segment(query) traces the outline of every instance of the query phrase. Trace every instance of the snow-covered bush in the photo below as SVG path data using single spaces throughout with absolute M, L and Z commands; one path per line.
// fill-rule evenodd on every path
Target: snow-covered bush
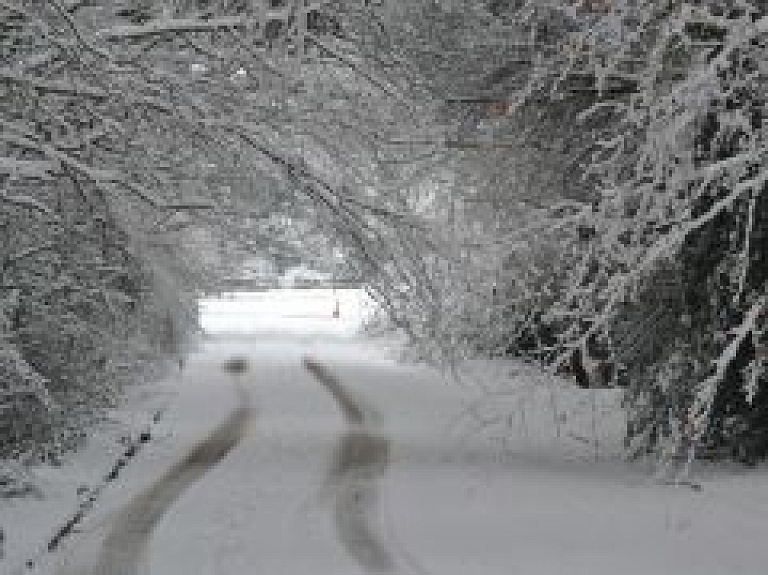
M 48 381 L 28 364 L 14 346 L 0 339 L 0 459 L 8 458 L 35 447 L 39 444 L 50 441 L 53 434 L 52 420 L 55 406 L 47 387 Z
M 615 9 L 590 26 L 581 36 L 601 57 L 593 62 L 602 80 L 631 77 L 637 84 L 630 98 L 609 104 L 620 111 L 611 136 L 596 143 L 592 171 L 600 176 L 602 200 L 589 218 L 597 233 L 591 245 L 605 285 L 594 284 L 580 313 L 591 320 L 589 331 L 575 334 L 582 340 L 598 330 L 612 333 L 630 373 L 629 403 L 632 438 L 651 450 L 673 409 L 676 421 L 690 419 L 700 449 L 727 447 L 727 453 L 750 459 L 768 454 L 768 437 L 764 425 L 766 376 L 763 363 L 754 350 L 763 345 L 768 272 L 762 263 L 768 256 L 768 189 L 766 113 L 768 18 L 761 3 L 737 2 L 727 8 L 716 2 L 649 3 L 617 1 Z M 582 118 L 602 113 L 603 103 L 582 112 Z M 632 61 L 633 73 L 621 67 Z M 610 48 L 616 40 L 623 49 Z
M 563 176 L 562 191 L 574 192 L 575 212 L 537 218 L 535 230 L 566 230 L 552 242 L 556 255 L 540 268 L 532 257 L 520 258 L 514 274 L 495 274 L 496 292 L 505 295 L 506 309 L 492 321 L 481 310 L 497 309 L 484 288 L 453 293 L 439 320 L 425 330 L 439 340 L 457 340 L 450 334 L 466 334 L 474 350 L 491 347 L 526 326 L 539 356 L 541 330 L 554 345 L 554 369 L 566 369 L 574 353 L 596 338 L 608 343 L 629 384 L 626 404 L 629 414 L 628 441 L 636 451 L 654 450 L 665 437 L 685 437 L 703 453 L 719 450 L 748 460 L 768 454 L 766 425 L 765 322 L 768 246 L 768 186 L 766 125 L 768 82 L 768 13 L 760 0 L 694 1 L 614 0 L 610 2 L 523 2 L 489 3 L 495 20 L 471 11 L 429 8 L 430 17 L 450 19 L 463 14 L 440 39 L 430 39 L 426 30 L 415 29 L 414 62 L 429 68 L 425 45 L 454 41 L 467 52 L 460 60 L 442 63 L 434 83 L 458 95 L 458 136 L 473 135 L 484 100 L 497 112 L 493 135 L 507 137 L 508 154 L 525 159 L 541 172 Z M 518 184 L 526 170 L 510 161 L 509 175 L 490 184 L 506 191 L 507 204 L 536 195 Z M 488 284 L 494 268 L 471 265 L 454 274 L 453 282 L 438 282 L 442 289 L 453 290 L 464 281 L 477 286 Z M 486 261 L 494 245 L 507 246 L 510 261 L 521 251 L 504 233 L 482 244 Z M 476 197 L 479 183 L 473 182 L 458 194 Z M 529 186 L 556 178 L 524 178 Z M 554 269 L 564 281 L 548 283 Z M 669 427 L 684 425 L 688 431 L 684 435 Z

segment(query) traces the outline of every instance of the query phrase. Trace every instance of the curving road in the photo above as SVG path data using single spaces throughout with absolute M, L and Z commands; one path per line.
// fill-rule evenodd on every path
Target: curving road
M 397 364 L 366 343 L 328 334 L 302 335 L 268 333 L 223 335 L 207 341 L 204 352 L 192 356 L 156 441 L 148 443 L 109 489 L 104 489 L 94 509 L 58 549 L 41 560 L 41 568 L 62 575 L 362 575 L 380 573 L 462 575 L 572 575 L 674 573 L 704 575 L 760 572 L 768 497 L 764 482 L 757 477 L 742 510 L 733 492 L 734 476 L 721 483 L 718 498 L 644 483 L 645 477 L 610 460 L 596 463 L 590 451 L 583 460 L 571 458 L 583 447 L 560 441 L 553 432 L 546 389 L 534 397 L 524 368 L 493 401 L 515 401 L 511 412 L 541 416 L 524 419 L 525 432 L 502 449 L 473 429 L 458 425 L 472 395 L 429 369 Z M 567 424 L 578 425 L 581 403 L 573 402 Z M 530 403 L 522 404 L 512 392 L 525 391 Z M 581 397 L 562 395 L 563 405 Z M 703 493 L 707 494 L 719 487 L 715 481 Z M 36 568 L 29 575 L 51 575 Z
M 306 357 L 303 345 L 282 346 L 293 353 L 282 360 L 267 359 L 269 352 L 242 348 L 242 354 L 221 358 L 215 352 L 204 355 L 188 368 L 194 372 L 204 361 L 209 379 L 218 379 L 218 386 L 206 381 L 211 396 L 227 382 L 235 384 L 238 404 L 229 416 L 167 471 L 116 512 L 92 519 L 90 530 L 70 543 L 70 555 L 57 570 L 57 575 L 133 575 L 191 573 L 198 575 L 283 572 L 307 573 L 310 564 L 320 573 L 377 573 L 398 571 L 398 562 L 382 534 L 379 501 L 380 483 L 390 464 L 391 441 L 379 431 L 379 414 L 353 394 L 323 363 Z M 246 567 L 235 565 L 238 557 L 227 549 L 241 540 L 251 556 Z M 193 558 L 205 548 L 209 564 Z M 231 353 L 236 348 L 230 341 L 219 350 Z M 203 535 L 196 532 L 210 527 L 211 531 Z

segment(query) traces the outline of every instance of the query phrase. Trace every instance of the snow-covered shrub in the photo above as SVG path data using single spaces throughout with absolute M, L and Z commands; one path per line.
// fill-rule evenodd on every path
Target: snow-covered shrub
M 583 207 L 563 217 L 542 218 L 535 228 L 567 231 L 550 245 L 558 247 L 546 266 L 538 267 L 532 257 L 523 258 L 500 287 L 507 303 L 500 322 L 488 321 L 478 311 L 492 305 L 484 290 L 471 291 L 446 307 L 440 333 L 466 333 L 485 348 L 523 327 L 531 348 L 540 348 L 541 330 L 555 343 L 554 368 L 565 369 L 574 353 L 596 338 L 610 343 L 629 384 L 626 400 L 629 417 L 628 441 L 638 451 L 652 451 L 669 437 L 684 437 L 671 428 L 684 423 L 700 453 L 718 451 L 748 459 L 766 455 L 768 440 L 766 429 L 765 319 L 768 277 L 768 165 L 766 131 L 768 80 L 768 14 L 761 0 L 658 2 L 654 0 L 617 0 L 607 3 L 525 1 L 493 4 L 493 14 L 504 22 L 505 33 L 522 30 L 521 42 L 498 43 L 494 61 L 479 62 L 488 46 L 462 45 L 470 54 L 461 64 L 489 80 L 484 89 L 504 107 L 509 124 L 504 135 L 518 146 L 507 153 L 523 157 L 540 171 L 558 175 L 558 168 L 543 161 L 548 154 L 570 168 L 563 178 L 579 181 L 593 192 L 574 199 Z M 497 22 L 467 15 L 459 39 L 473 36 L 491 40 Z M 506 182 L 508 202 L 531 195 L 514 181 L 525 173 L 513 164 Z M 469 267 L 465 277 L 480 285 L 492 268 Z M 452 77 L 459 93 L 480 89 L 456 75 Z M 516 256 L 519 244 L 499 235 L 495 240 Z M 545 278 L 552 269 L 562 276 L 562 284 L 548 284 Z M 557 109 L 564 110 L 559 124 L 546 121 Z M 467 121 L 462 122 L 460 135 L 466 135 Z
M 53 436 L 53 420 L 54 405 L 47 388 L 48 381 L 27 363 L 15 347 L 0 339 L 0 459 L 10 458 L 33 448 L 37 445 L 51 440 Z
M 628 399 L 632 440 L 652 450 L 673 410 L 678 421 L 690 418 L 699 449 L 722 448 L 745 459 L 766 455 L 768 439 L 763 422 L 765 410 L 765 368 L 754 350 L 763 345 L 768 269 L 761 263 L 768 258 L 768 170 L 766 112 L 768 17 L 760 3 L 739 2 L 727 9 L 715 2 L 662 4 L 642 2 L 617 2 L 617 9 L 589 28 L 582 37 L 603 53 L 598 73 L 613 79 L 631 58 L 638 84 L 631 98 L 611 104 L 622 111 L 611 138 L 600 140 L 592 169 L 600 175 L 602 196 L 598 209 L 590 216 L 597 234 L 592 243 L 599 270 L 608 280 L 604 285 L 594 284 L 579 312 L 591 320 L 588 332 L 578 331 L 573 336 L 582 339 L 599 330 L 613 333 L 632 381 Z M 626 43 L 626 50 L 611 50 L 609 38 Z M 599 105 L 582 114 L 601 113 Z M 642 34 L 633 33 L 640 21 Z

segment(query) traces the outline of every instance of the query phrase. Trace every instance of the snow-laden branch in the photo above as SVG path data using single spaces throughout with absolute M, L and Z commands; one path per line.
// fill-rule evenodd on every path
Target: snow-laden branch
M 753 192 L 750 198 L 747 216 L 746 230 L 743 247 L 741 253 L 741 261 L 742 269 L 739 277 L 737 291 L 734 300 L 737 304 L 744 295 L 748 275 L 749 275 L 751 264 L 750 260 L 753 234 L 756 214 L 755 214 L 759 193 Z
M 34 246 L 31 246 L 7 257 L 3 261 L 0 270 L 4 273 L 15 264 L 20 261 L 41 252 L 53 249 L 56 245 L 52 243 L 47 242 L 42 244 Z
M 0 174 L 7 174 L 13 176 L 20 176 L 26 178 L 50 179 L 51 175 L 60 168 L 59 163 L 43 160 L 20 160 L 15 158 L 0 156 Z
M 710 414 L 715 397 L 720 384 L 725 376 L 728 368 L 736 356 L 740 347 L 745 340 L 756 328 L 756 324 L 765 312 L 768 297 L 764 294 L 752 305 L 743 321 L 733 332 L 733 338 L 729 344 L 714 363 L 714 373 L 701 383 L 690 412 L 695 422 L 695 439 L 700 439 L 707 431 L 706 421 Z
M 62 5 L 61 0 L 47 0 L 65 21 L 67 25 L 74 35 L 78 43 L 83 46 L 92 53 L 104 59 L 109 60 L 111 56 L 108 52 L 95 45 L 86 38 L 85 33 L 81 30 L 72 13 L 67 6 Z
M 52 213 L 49 207 L 34 198 L 29 196 L 13 195 L 8 195 L 5 191 L 0 191 L 0 203 L 5 203 L 17 206 L 23 208 L 38 211 L 45 215 L 49 215 Z
M 559 356 L 550 368 L 556 372 L 561 367 L 569 360 L 573 349 L 585 345 L 589 338 L 600 333 L 615 311 L 616 305 L 623 300 L 627 291 L 641 276 L 650 270 L 664 257 L 668 255 L 681 244 L 692 233 L 711 221 L 728 208 L 740 197 L 748 191 L 759 189 L 768 183 L 768 171 L 763 171 L 758 177 L 740 182 L 729 195 L 716 202 L 705 214 L 683 225 L 676 231 L 662 238 L 648 251 L 642 261 L 629 273 L 611 278 L 607 291 L 611 295 L 600 313 L 594 320 L 590 328 L 574 343 L 572 348 Z
M 6 68 L 0 68 L 0 82 L 17 84 L 29 87 L 39 91 L 73 96 L 83 98 L 88 98 L 102 100 L 110 96 L 106 91 L 88 86 L 80 86 L 66 82 L 51 80 L 43 80 L 14 72 Z
M 322 40 L 312 33 L 308 31 L 304 33 L 305 38 L 309 40 L 324 51 L 349 68 L 358 75 L 362 77 L 372 85 L 391 97 L 403 101 L 402 95 L 396 93 L 392 87 L 387 85 L 362 68 L 360 64 Z
M 174 210 L 178 211 L 215 209 L 212 203 L 164 203 L 160 201 L 148 190 L 139 184 L 129 181 L 123 174 L 116 170 L 102 169 L 87 165 L 78 159 L 52 146 L 40 143 L 25 136 L 4 132 L 0 133 L 0 138 L 8 143 L 21 148 L 37 151 L 49 158 L 58 161 L 63 166 L 79 174 L 98 186 L 118 185 L 129 190 L 136 196 L 154 208 L 166 210 Z M 5 121 L 0 120 L 0 125 L 8 125 Z
M 331 203 L 337 203 L 337 199 L 356 206 L 373 215 L 394 220 L 415 229 L 423 229 L 422 225 L 409 213 L 396 210 L 387 206 L 378 205 L 350 194 L 341 195 L 329 184 L 308 170 L 306 166 L 301 166 L 278 155 L 273 151 L 260 146 L 252 137 L 243 130 L 243 126 L 234 126 L 228 121 L 212 121 L 204 124 L 226 129 L 238 134 L 253 147 L 275 164 L 288 171 L 292 178 L 297 176 L 316 183 L 326 194 Z
M 127 25 L 117 26 L 99 31 L 97 35 L 108 40 L 133 39 L 159 35 L 180 34 L 194 32 L 207 32 L 225 29 L 256 27 L 260 25 L 259 20 L 241 16 L 234 16 L 230 17 L 221 17 L 208 20 L 191 19 L 174 19 L 156 20 L 140 25 Z
M 385 284 L 387 290 L 395 290 L 396 283 L 391 276 L 398 275 L 398 281 L 429 293 L 434 301 L 436 297 L 428 278 L 423 273 L 419 276 L 419 270 L 409 270 L 404 266 L 410 262 L 398 257 L 395 242 L 388 240 L 386 234 L 369 222 L 365 212 L 352 208 L 361 206 L 346 196 L 342 196 L 329 184 L 317 176 L 309 172 L 307 168 L 285 157 L 255 140 L 251 135 L 235 125 L 229 128 L 255 150 L 262 154 L 284 173 L 288 180 L 293 182 L 311 199 L 326 208 L 336 220 L 336 227 L 343 231 L 360 255 L 360 262 L 368 267 L 369 274 Z M 413 263 L 417 265 L 418 261 L 415 257 Z
M 725 197 L 715 202 L 713 206 L 703 215 L 683 225 L 677 230 L 662 238 L 648 253 L 641 264 L 640 269 L 647 270 L 658 260 L 683 242 L 688 235 L 710 222 L 725 210 L 731 207 L 736 200 L 749 191 L 756 190 L 759 194 L 762 187 L 768 183 L 768 170 L 763 170 L 757 177 L 743 181 L 735 185 L 732 192 Z

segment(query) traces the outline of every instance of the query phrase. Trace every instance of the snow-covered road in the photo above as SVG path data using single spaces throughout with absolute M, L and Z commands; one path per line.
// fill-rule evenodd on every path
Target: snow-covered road
M 536 400 L 530 398 L 524 433 L 503 450 L 459 423 L 476 389 L 449 383 L 433 369 L 399 364 L 379 347 L 353 336 L 342 323 L 318 320 L 309 334 L 296 329 L 232 330 L 211 338 L 189 362 L 166 421 L 168 433 L 149 444 L 105 494 L 97 508 L 39 571 L 59 575 L 237 575 L 266 574 L 307 575 L 379 573 L 455 575 L 626 575 L 759 575 L 767 557 L 762 540 L 768 531 L 768 491 L 764 474 L 720 473 L 704 479 L 702 492 L 657 485 L 605 454 L 598 463 L 585 448 L 586 458 L 568 457 L 552 443 L 537 442 Z M 237 377 L 224 368 L 232 358 L 244 358 L 249 369 Z M 559 399 L 565 410 L 566 389 Z M 239 323 L 251 320 L 236 313 Z
M 222 369 L 217 381 L 211 381 L 211 401 L 215 401 L 216 387 L 235 386 L 239 399 L 233 413 L 159 478 L 133 498 L 107 524 L 92 534 L 101 540 L 99 551 L 60 569 L 59 573 L 89 572 L 100 575 L 134 575 L 148 573 L 247 573 L 258 572 L 313 573 L 359 573 L 359 565 L 366 571 L 392 571 L 397 567 L 385 543 L 379 540 L 376 475 L 384 471 L 388 457 L 388 441 L 377 434 L 369 410 L 361 405 L 322 364 L 304 359 L 306 343 L 271 337 L 267 340 L 236 341 L 224 339 L 209 343 L 206 352 L 188 366 L 193 371 L 206 361 L 225 366 L 228 354 L 245 360 L 251 369 L 235 377 Z
M 373 350 L 350 337 L 360 320 L 359 294 L 348 295 L 342 306 L 346 318 L 334 319 L 331 313 L 306 313 L 295 299 L 290 306 L 264 306 L 255 314 L 253 300 L 233 313 L 244 301 L 214 301 L 204 324 L 214 334 L 190 360 L 179 389 L 179 398 L 188 397 L 187 408 L 178 410 L 169 424 L 174 433 L 150 446 L 144 474 L 131 469 L 113 489 L 112 500 L 82 523 L 79 534 L 65 543 L 51 571 L 59 575 L 92 574 L 129 575 L 152 573 L 351 573 L 398 570 L 396 557 L 388 546 L 378 511 L 378 482 L 389 460 L 389 440 L 380 434 L 378 413 L 346 388 L 314 355 L 322 356 L 324 351 L 365 362 L 365 355 L 374 356 Z M 234 374 L 226 368 L 234 357 L 248 366 L 244 373 Z M 212 420 L 201 419 L 206 399 L 212 406 Z M 303 296 L 305 307 L 321 309 L 327 298 L 308 303 Z M 224 415 L 221 405 L 228 406 L 229 415 Z

